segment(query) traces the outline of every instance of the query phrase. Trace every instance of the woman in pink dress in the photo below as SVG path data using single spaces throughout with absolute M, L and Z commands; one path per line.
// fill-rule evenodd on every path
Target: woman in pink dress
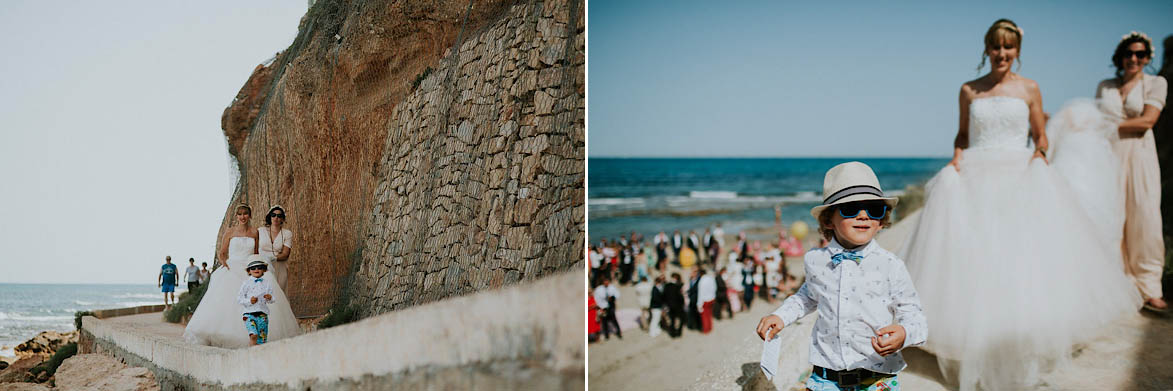
M 1115 148 L 1121 163 L 1121 182 L 1125 203 L 1125 217 L 1123 237 L 1123 257 L 1126 274 L 1132 279 L 1145 300 L 1144 308 L 1163 313 L 1168 307 L 1162 296 L 1161 278 L 1165 257 L 1160 209 L 1161 189 L 1160 169 L 1152 128 L 1160 114 L 1166 99 L 1167 82 L 1163 77 L 1145 74 L 1142 69 L 1153 59 L 1153 46 L 1151 41 L 1144 33 L 1132 32 L 1123 37 L 1111 58 L 1116 69 L 1116 77 L 1101 81 L 1096 89 L 1100 109 L 1119 122 L 1118 128 L 1120 139 Z

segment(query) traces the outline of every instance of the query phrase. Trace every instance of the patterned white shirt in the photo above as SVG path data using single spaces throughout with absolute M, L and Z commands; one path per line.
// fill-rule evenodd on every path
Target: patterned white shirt
M 809 250 L 804 257 L 806 280 L 797 293 L 786 299 L 780 308 L 773 312 L 787 325 L 817 310 L 819 316 L 814 326 L 810 351 L 811 364 L 834 370 L 867 369 L 872 371 L 893 374 L 907 367 L 900 352 L 883 357 L 876 353 L 871 344 L 875 331 L 892 324 L 901 324 L 907 332 L 903 348 L 922 345 L 926 341 L 928 329 L 919 299 L 903 261 L 873 241 L 854 252 L 863 258 L 858 261 L 844 260 L 833 267 L 831 257 L 847 251 L 833 239 L 827 247 Z
M 238 293 L 237 302 L 243 306 L 242 313 L 262 312 L 269 315 L 268 303 L 273 303 L 273 300 L 266 300 L 263 296 L 267 294 L 272 296 L 273 290 L 269 280 L 262 277 L 260 279 L 248 276 L 244 283 L 242 283 Z M 250 303 L 253 296 L 258 299 L 256 303 Z

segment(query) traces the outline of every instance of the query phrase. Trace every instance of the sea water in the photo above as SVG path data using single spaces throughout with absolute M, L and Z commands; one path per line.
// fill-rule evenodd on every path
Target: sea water
M 22 284 L 0 283 L 0 356 L 11 357 L 15 346 L 28 340 L 42 331 L 54 331 L 67 332 L 75 329 L 74 316 L 76 312 L 101 309 L 121 308 L 148 305 L 163 304 L 163 297 L 159 287 L 149 284 L 122 285 L 104 284 Z M 183 292 L 184 287 L 177 287 L 177 295 Z
M 921 185 L 947 164 L 949 158 L 588 158 L 588 229 L 591 242 L 596 243 L 603 238 L 614 239 L 635 231 L 648 238 L 663 230 L 670 236 L 675 229 L 685 234 L 694 229 L 699 234 L 716 223 L 721 223 L 726 234 L 734 234 L 743 229 L 773 226 L 775 219 L 775 206 L 781 206 L 783 223 L 788 225 L 800 219 L 813 227 L 814 220 L 809 214 L 810 208 L 821 202 L 823 181 L 826 171 L 837 164 L 853 160 L 865 163 L 873 168 L 886 195 L 900 195 L 909 186 Z

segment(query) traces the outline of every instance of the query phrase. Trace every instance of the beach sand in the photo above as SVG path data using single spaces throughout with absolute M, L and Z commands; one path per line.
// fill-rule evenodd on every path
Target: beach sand
M 751 311 L 736 314 L 733 320 L 714 321 L 712 334 L 706 335 L 686 329 L 680 339 L 671 339 L 665 332 L 654 339 L 638 328 L 625 329 L 623 340 L 614 337 L 588 345 L 588 384 L 593 389 L 698 389 L 801 390 L 806 374 L 781 373 L 773 382 L 766 382 L 758 367 L 762 343 L 754 331 L 759 319 L 776 309 L 781 302 L 766 304 L 756 299 Z M 1047 374 L 1038 390 L 1156 390 L 1173 389 L 1173 344 L 1168 343 L 1173 335 L 1173 317 L 1139 313 L 1121 320 L 1078 348 L 1069 366 Z M 932 354 L 916 348 L 902 350 L 909 367 L 899 374 L 903 389 L 932 391 L 956 389 L 955 385 L 947 385 Z M 813 314 L 782 331 L 791 342 L 784 345 L 782 368 L 809 368 L 809 363 L 794 361 L 806 359 L 813 318 Z M 877 239 L 886 249 L 897 253 L 919 215 L 915 213 L 880 233 Z M 634 287 L 621 285 L 618 306 L 622 312 L 638 311 Z M 803 263 L 797 256 L 786 259 L 791 271 L 801 276 Z

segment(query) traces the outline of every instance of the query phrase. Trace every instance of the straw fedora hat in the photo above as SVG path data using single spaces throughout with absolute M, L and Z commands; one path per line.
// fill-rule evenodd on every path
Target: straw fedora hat
M 835 205 L 851 202 L 871 200 L 880 200 L 888 204 L 889 208 L 894 208 L 898 201 L 896 197 L 885 197 L 875 174 L 871 168 L 863 163 L 854 161 L 840 164 L 828 170 L 825 176 L 823 188 L 824 203 L 811 209 L 811 215 L 817 220 L 821 212 L 828 207 Z

